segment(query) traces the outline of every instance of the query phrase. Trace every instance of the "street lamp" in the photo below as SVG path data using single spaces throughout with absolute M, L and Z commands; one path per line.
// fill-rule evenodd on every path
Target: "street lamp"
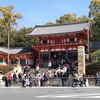
M 9 49 L 10 45 L 9 40 L 10 40 L 9 31 L 7 29 L 8 35 L 8 67 L 9 65 Z
M 1 33 L 0 35 L 0 41 L 1 39 Z M 1 45 L 1 40 L 0 42 L 0 47 Z
M 89 28 L 87 28 L 87 40 L 88 44 L 87 53 L 88 53 L 87 58 L 88 64 L 89 62 Z
M 87 32 L 87 43 L 88 45 L 86 59 L 87 57 L 87 61 L 89 64 L 89 22 L 86 27 L 86 28 L 83 29 Z

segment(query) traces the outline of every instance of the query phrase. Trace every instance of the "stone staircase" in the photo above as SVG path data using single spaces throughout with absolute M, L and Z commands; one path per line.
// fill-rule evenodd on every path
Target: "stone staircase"
M 49 68 L 40 68 L 39 71 L 40 74 L 43 70 L 44 73 L 48 71 Z M 35 77 L 35 73 L 34 69 L 31 69 L 30 72 L 31 77 L 34 78 Z M 53 78 L 54 70 L 54 69 L 51 69 L 52 76 Z

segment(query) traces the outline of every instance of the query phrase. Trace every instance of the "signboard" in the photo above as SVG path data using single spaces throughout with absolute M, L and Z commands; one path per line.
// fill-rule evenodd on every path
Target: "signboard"
M 85 72 L 85 50 L 84 46 L 78 46 L 78 72 L 79 76 L 82 76 Z

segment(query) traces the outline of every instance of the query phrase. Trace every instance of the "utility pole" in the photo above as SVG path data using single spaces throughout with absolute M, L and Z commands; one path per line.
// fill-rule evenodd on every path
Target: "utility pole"
M 87 40 L 88 44 L 87 53 L 88 53 L 87 58 L 89 64 L 89 29 L 87 29 Z
M 9 30 L 7 30 L 8 34 L 8 67 L 10 65 L 9 62 L 10 64 L 9 57 L 9 52 L 10 42 L 9 44 L 10 41 Z

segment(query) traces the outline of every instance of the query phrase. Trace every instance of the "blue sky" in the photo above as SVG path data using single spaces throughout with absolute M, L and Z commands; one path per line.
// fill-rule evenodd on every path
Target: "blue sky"
M 34 27 L 36 25 L 43 25 L 47 23 L 48 22 L 55 22 L 57 18 L 58 19 L 65 14 L 71 14 L 75 13 L 77 16 L 78 17 L 82 17 L 80 16 L 84 15 L 88 16 L 89 8 L 89 7 L 91 0 L 1 0 L 0 2 L 0 6 L 3 6 L 14 5 L 14 9 L 13 12 L 16 13 L 20 12 L 23 16 L 23 18 L 19 20 L 18 21 L 18 26 L 19 28 L 24 27 Z

